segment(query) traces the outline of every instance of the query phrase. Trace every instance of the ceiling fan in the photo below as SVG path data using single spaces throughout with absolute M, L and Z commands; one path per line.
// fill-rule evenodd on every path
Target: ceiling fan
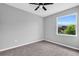
M 47 11 L 45 10 L 47 10 L 45 6 L 46 5 L 51 5 L 55 3 L 30 3 L 28 4 L 36 5 L 38 6 L 34 9 L 35 11 L 39 9 L 40 6 L 42 6 L 43 10 Z

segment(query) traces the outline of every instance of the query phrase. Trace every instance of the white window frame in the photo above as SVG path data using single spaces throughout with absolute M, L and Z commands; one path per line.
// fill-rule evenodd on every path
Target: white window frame
M 68 36 L 75 36 L 76 38 L 77 34 L 77 13 L 71 13 L 73 14 L 63 15 L 65 16 L 60 16 L 56 17 L 56 35 Z M 71 16 L 72 15 L 76 15 L 76 26 L 75 31 L 76 29 L 76 35 L 72 35 L 64 34 L 58 34 L 58 26 L 57 21 L 58 23 L 58 18 L 61 17 Z

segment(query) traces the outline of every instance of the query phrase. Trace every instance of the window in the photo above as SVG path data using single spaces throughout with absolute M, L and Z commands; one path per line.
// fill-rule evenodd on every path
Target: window
M 74 14 L 66 15 L 57 17 L 57 23 L 56 21 L 57 25 L 57 32 L 56 30 L 57 34 L 58 35 L 64 35 L 73 36 L 77 36 L 77 14 L 75 12 Z

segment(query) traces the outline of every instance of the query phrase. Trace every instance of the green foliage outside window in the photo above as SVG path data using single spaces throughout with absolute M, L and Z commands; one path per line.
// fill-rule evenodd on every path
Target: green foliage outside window
M 77 34 L 75 32 L 75 25 L 71 25 L 67 26 L 67 27 L 64 31 L 65 34 L 69 34 L 73 35 Z

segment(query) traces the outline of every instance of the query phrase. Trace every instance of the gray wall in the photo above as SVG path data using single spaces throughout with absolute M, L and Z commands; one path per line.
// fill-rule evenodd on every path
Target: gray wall
M 32 14 L 18 9 L 7 5 L 5 4 L 0 4 L 0 50 L 3 49 L 12 47 L 20 45 L 29 43 L 35 41 L 39 41 L 37 40 L 43 39 L 43 22 L 42 18 L 41 18 L 36 15 L 34 15 Z
M 57 13 L 53 15 L 51 15 L 49 16 L 44 18 L 44 27 L 45 25 L 44 31 L 45 29 L 44 33 L 45 35 L 44 36 L 45 40 L 52 42 L 54 42 L 58 44 L 63 44 L 70 47 L 75 48 L 79 48 L 79 7 L 78 6 L 73 8 Z M 72 13 L 77 13 L 78 14 L 77 21 L 78 21 L 77 24 L 77 37 L 67 36 L 56 35 L 56 17 L 65 15 L 70 14 Z

